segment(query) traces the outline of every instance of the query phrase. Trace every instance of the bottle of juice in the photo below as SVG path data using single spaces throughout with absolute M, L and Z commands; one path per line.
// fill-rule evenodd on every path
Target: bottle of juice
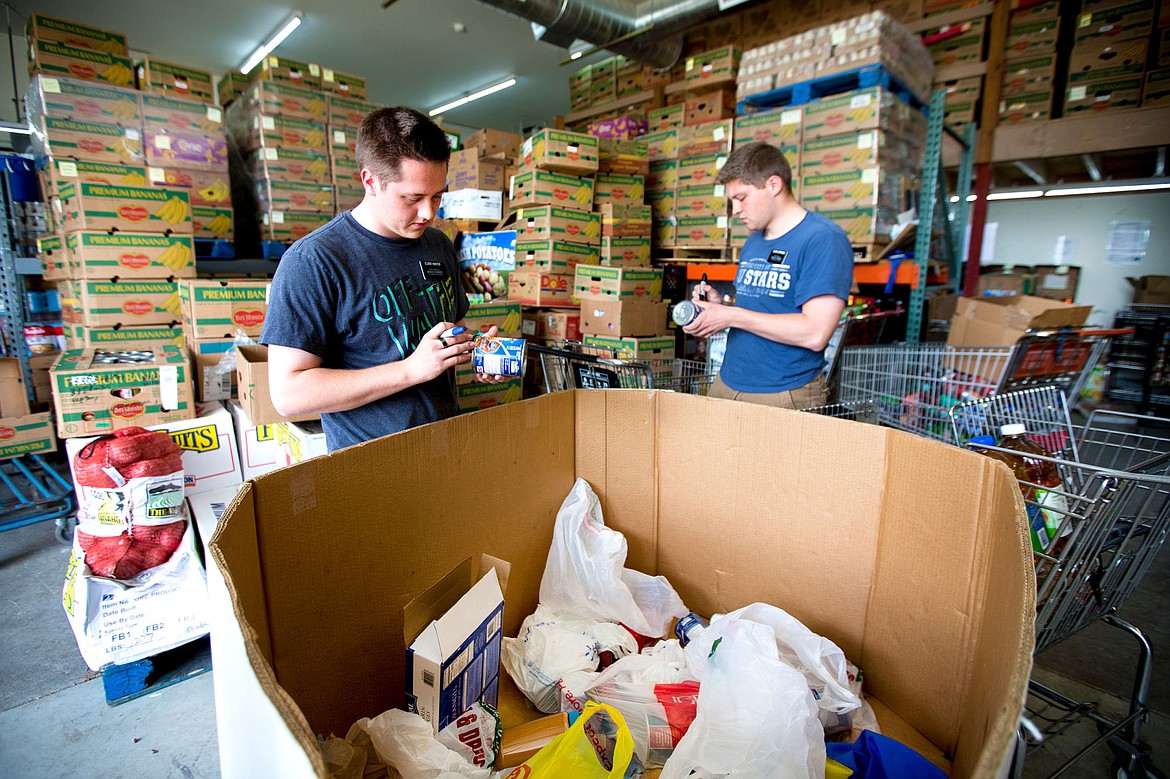
M 1063 537 L 1071 533 L 1071 523 L 1066 520 L 1067 501 L 1063 495 L 1051 490 L 1063 490 L 1063 482 L 1055 464 L 1029 455 L 1052 456 L 1047 450 L 1026 435 L 1026 427 L 1022 424 L 1008 424 L 1001 427 L 1002 440 L 999 446 L 1019 454 L 985 451 L 987 455 L 1000 460 L 1009 466 L 1018 480 L 1029 482 L 1038 486 L 1032 487 L 1021 483 L 1020 488 L 1026 500 L 1033 501 L 1027 505 L 1028 517 L 1034 551 L 1039 552 L 1051 551 L 1055 545 L 1054 540 L 1058 533 Z

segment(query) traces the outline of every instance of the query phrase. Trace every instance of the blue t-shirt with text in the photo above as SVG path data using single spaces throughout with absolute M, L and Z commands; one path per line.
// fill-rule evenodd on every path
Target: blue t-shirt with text
M 766 241 L 762 231 L 752 232 L 742 250 L 735 280 L 736 305 L 748 310 L 772 314 L 798 314 L 804 303 L 815 297 L 829 294 L 847 301 L 852 284 L 852 247 L 844 231 L 823 215 L 809 211 L 799 224 L 780 237 Z M 752 393 L 773 393 L 799 388 L 813 380 L 823 368 L 824 352 L 776 342 L 741 329 L 733 328 L 729 331 L 726 352 L 719 376 L 734 391 Z

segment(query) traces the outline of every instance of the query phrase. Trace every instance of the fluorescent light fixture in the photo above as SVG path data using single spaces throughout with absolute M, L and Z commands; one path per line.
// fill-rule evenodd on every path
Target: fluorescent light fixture
M 26 125 L 21 125 L 10 122 L 0 121 L 0 132 L 11 134 L 31 135 L 31 129 Z
M 1001 192 L 990 193 L 987 197 L 987 201 L 1000 200 L 1007 200 L 1022 199 L 1037 198 L 1041 197 L 1045 194 L 1043 190 L 1025 190 L 1027 191 Z
M 594 46 L 590 43 L 580 39 L 576 39 L 569 48 L 570 52 L 569 60 L 576 60 L 582 57 L 584 53 Z
M 515 77 L 511 77 L 501 82 L 472 93 L 442 105 L 429 111 L 429 116 L 434 116 L 464 105 L 479 99 L 516 85 L 517 81 Z
M 1155 183 L 1136 183 L 1132 184 L 1120 183 L 1112 185 L 1073 187 L 1049 190 L 1044 193 L 1046 197 L 1104 194 L 1111 194 L 1129 192 L 1159 190 L 1170 190 L 1170 182 L 1157 182 Z
M 303 19 L 302 13 L 298 11 L 293 13 L 267 41 L 259 46 L 245 61 L 240 68 L 241 74 L 246 75 L 252 71 L 259 63 L 282 43 L 293 31 L 299 27 Z

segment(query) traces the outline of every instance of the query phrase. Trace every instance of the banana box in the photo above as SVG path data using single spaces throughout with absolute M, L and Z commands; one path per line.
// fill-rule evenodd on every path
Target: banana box
M 900 205 L 900 177 L 885 172 L 878 168 L 865 168 L 804 176 L 801 181 L 800 198 L 802 205 L 812 210 L 870 207 L 883 203 L 895 209 Z
M 228 280 L 221 281 L 200 279 L 183 281 L 178 288 L 182 303 L 185 331 L 188 339 L 199 339 L 234 336 L 239 332 L 255 337 L 261 333 L 266 313 L 267 289 L 270 281 Z
M 600 213 L 553 206 L 535 206 L 516 209 L 514 224 L 518 240 L 551 240 L 591 244 L 597 244 L 601 233 Z
M 93 162 L 88 160 L 50 159 L 42 173 L 42 186 L 46 193 L 46 197 L 57 192 L 64 184 L 91 183 L 104 184 L 114 186 L 146 186 L 146 167 L 138 165 L 127 165 L 116 163 Z
M 652 110 L 647 113 L 648 126 L 652 132 L 668 129 L 682 127 L 684 123 L 685 104 L 679 104 L 662 107 Z
M 290 211 L 262 211 L 260 215 L 261 221 L 261 239 L 283 242 L 291 242 L 299 239 L 325 224 L 332 218 L 332 214 L 324 214 Z
M 677 159 L 680 128 L 670 128 L 644 135 L 639 139 L 646 144 L 648 157 L 652 165 L 656 160 L 671 159 Z
M 80 24 L 41 14 L 35 12 L 28 17 L 25 28 L 25 36 L 30 42 L 42 42 L 55 43 L 74 48 L 95 51 L 124 57 L 128 55 L 125 34 Z
M 223 133 L 172 132 L 147 129 L 144 135 L 145 158 L 147 166 L 164 167 L 172 166 L 210 170 L 226 170 L 228 153 L 226 139 Z
M 673 190 L 677 187 L 679 168 L 679 159 L 660 159 L 650 163 L 649 172 L 645 180 L 646 192 L 654 192 L 666 190 Z
M 511 203 L 518 206 L 543 205 L 551 205 L 590 212 L 593 206 L 594 184 L 592 178 L 584 178 L 543 170 L 529 170 L 512 177 L 509 195 Z
M 70 276 L 70 266 L 68 256 L 65 250 L 65 245 L 63 236 L 59 234 L 48 234 L 37 237 L 37 255 L 42 267 L 42 276 L 47 281 L 67 280 Z
M 106 434 L 129 426 L 147 426 L 194 418 L 196 413 L 192 391 L 189 360 L 183 346 L 153 346 L 148 348 L 128 350 L 95 348 L 68 350 L 62 353 L 50 371 L 58 433 L 62 438 Z
M 701 216 L 680 217 L 677 221 L 676 230 L 675 245 L 700 248 L 721 248 L 727 245 L 728 235 L 729 218 L 725 215 Z
M 737 75 L 742 53 L 737 47 L 725 47 L 704 52 L 687 58 L 684 65 L 685 77 L 689 89 L 700 88 L 703 84 L 734 80 Z
M 812 101 L 805 106 L 802 130 L 804 140 L 871 129 L 884 129 L 910 134 L 914 124 L 914 118 L 907 115 L 916 111 L 891 93 L 878 86 L 839 95 L 827 97 Z
M 89 161 L 122 164 L 142 164 L 144 157 L 142 133 L 138 127 L 124 127 L 110 124 L 45 117 L 39 131 L 34 133 L 31 140 L 34 151 L 39 159 L 81 159 Z
M 650 163 L 648 146 L 642 139 L 630 140 L 599 138 L 598 142 L 599 148 L 599 159 L 598 172 L 642 176 L 648 176 Z
M 587 175 L 597 172 L 599 155 L 598 139 L 594 136 L 585 134 L 547 128 L 539 131 L 525 140 L 521 145 L 518 156 L 522 159 L 522 164 L 528 167 L 577 175 Z
M 296 181 L 318 182 L 326 180 L 331 174 L 329 156 L 322 152 L 314 152 L 291 149 L 279 149 L 270 147 L 256 150 L 249 158 L 249 166 L 254 179 L 269 178 Z
M 597 246 L 549 240 L 517 241 L 516 248 L 516 266 L 534 268 L 555 273 L 566 273 L 572 270 L 579 264 L 594 265 L 599 262 L 599 251 Z
M 649 205 L 621 206 L 605 203 L 598 207 L 602 224 L 601 232 L 603 237 L 642 237 L 651 235 L 653 211 Z
M 734 131 L 734 119 L 728 118 L 708 121 L 678 128 L 678 158 L 682 158 L 713 154 L 728 154 L 731 150 Z
M 896 223 L 895 214 L 891 209 L 877 207 L 835 208 L 817 209 L 819 213 L 833 221 L 844 230 L 853 243 L 884 243 L 889 241 L 889 230 Z
M 356 155 L 357 129 L 351 129 L 343 127 L 331 127 L 329 131 L 329 151 L 332 156 L 347 156 L 353 159 Z
M 336 183 L 345 182 L 348 186 L 363 187 L 361 179 L 360 170 L 355 157 L 346 153 L 335 153 L 330 155 L 329 178 Z
M 315 90 L 321 90 L 321 68 L 316 64 L 302 62 L 274 55 L 269 55 L 261 60 L 257 75 L 257 79 L 289 84 Z
M 248 86 L 241 98 L 252 112 L 264 115 L 323 123 L 327 114 L 327 97 L 316 91 L 300 86 L 279 82 L 259 80 Z
M 298 150 L 319 153 L 325 153 L 327 146 L 325 125 L 317 122 L 266 115 L 253 114 L 242 143 L 246 149 L 273 148 L 280 150 Z
M 255 78 L 256 70 L 247 75 L 240 74 L 238 70 L 233 69 L 220 78 L 217 84 L 217 92 L 220 106 L 226 107 L 238 98 Z
M 461 412 L 472 412 L 523 400 L 523 378 L 515 378 L 497 384 L 485 383 L 470 383 L 457 385 L 457 398 Z
M 65 322 L 90 327 L 165 325 L 178 322 L 182 316 L 177 282 L 158 279 L 121 279 L 89 280 L 79 279 L 72 282 L 69 304 L 62 300 L 62 315 Z
M 188 192 L 192 206 L 203 206 L 223 208 L 231 206 L 231 190 L 228 169 L 213 170 L 200 170 L 185 168 L 148 166 L 147 171 L 148 182 L 153 186 L 185 189 Z
M 632 176 L 621 174 L 606 173 L 596 175 L 595 180 L 595 187 L 594 200 L 596 204 L 610 204 L 618 206 L 634 206 L 643 205 L 645 193 L 645 178 L 641 176 Z
M 1002 93 L 1003 97 L 1012 97 L 1044 90 L 1051 90 L 1056 71 L 1056 53 L 1049 53 L 1025 59 L 1007 61 L 1004 65 L 1004 75 Z M 948 109 L 949 107 L 950 95 L 948 91 Z
M 653 221 L 652 243 L 656 247 L 672 247 L 676 245 L 677 239 L 677 217 L 672 213 L 665 216 L 654 216 Z
M 359 204 L 365 198 L 365 190 L 361 187 L 350 186 L 345 183 L 334 183 L 334 209 L 336 214 L 351 209 Z
M 618 267 L 649 267 L 651 260 L 651 238 L 647 236 L 633 236 L 603 237 L 600 248 L 600 264 L 605 266 Z
M 799 171 L 805 177 L 847 170 L 860 170 L 882 166 L 892 166 L 896 163 L 904 165 L 910 154 L 910 144 L 883 130 L 865 130 L 855 133 L 849 133 L 805 140 L 799 154 Z
M 577 307 L 580 303 L 573 295 L 574 274 L 558 274 L 550 273 L 533 268 L 523 268 L 511 272 L 508 281 L 508 300 L 524 305 L 554 307 Z
M 472 333 L 486 333 L 493 325 L 497 327 L 499 337 L 517 338 L 522 335 L 522 315 L 520 303 L 506 300 L 493 300 L 485 303 L 472 303 L 462 322 Z M 471 383 L 474 379 L 474 369 L 471 363 L 458 365 L 455 370 L 455 381 L 459 385 Z
M 336 129 L 357 131 L 364 117 L 379 107 L 360 99 L 347 98 L 334 94 L 326 95 L 328 105 L 327 110 L 327 120 L 330 127 Z
M 65 231 L 85 230 L 96 231 L 172 232 L 190 234 L 193 229 L 189 196 L 185 190 L 164 188 L 114 186 L 93 183 L 61 185 L 53 202 L 56 217 Z
M 680 188 L 678 191 L 675 210 L 680 219 L 684 217 L 702 217 L 726 215 L 728 208 L 725 185 L 712 185 L 694 187 Z
M 321 91 L 327 94 L 358 101 L 366 101 L 368 92 L 366 80 L 362 77 L 325 68 L 321 68 Z
M 134 71 L 132 61 L 125 56 L 63 45 L 51 41 L 33 40 L 30 44 L 29 73 L 53 77 L 62 77 L 98 81 L 113 86 L 134 87 Z
M 179 134 L 223 136 L 225 130 L 223 111 L 218 106 L 210 105 L 160 94 L 143 94 L 141 98 L 144 130 Z
M 192 206 L 193 237 L 199 239 L 211 239 L 232 240 L 234 236 L 234 215 L 232 207 Z
M 172 323 L 164 325 L 101 327 L 91 327 L 66 322 L 65 327 L 67 349 L 78 349 L 96 347 L 114 350 L 148 348 L 155 345 L 166 346 L 184 346 L 184 333 L 181 323 Z
M 44 118 L 64 119 L 133 128 L 138 128 L 142 120 L 142 116 L 139 93 L 134 90 L 105 85 L 89 80 L 36 75 L 32 80 L 25 95 L 25 105 L 31 126 L 44 130 L 43 123 Z
M 653 218 L 662 218 L 675 215 L 677 196 L 677 190 L 673 188 L 649 192 L 647 195 L 646 200 L 652 211 Z
M 727 154 L 710 154 L 678 159 L 677 178 L 677 186 L 681 189 L 685 187 L 693 187 L 714 185 L 719 172 L 727 161 Z
M 284 181 L 272 179 L 265 179 L 254 182 L 261 208 L 276 211 L 298 211 L 320 213 L 327 212 L 332 214 L 334 206 L 334 188 L 330 185 L 296 181 Z
M 192 236 L 188 235 L 166 235 L 154 233 L 104 232 L 81 231 L 66 234 L 65 246 L 74 279 L 96 280 L 116 278 L 141 278 L 150 279 L 195 277 L 195 259 Z
M 663 270 L 659 268 L 594 266 L 578 265 L 575 270 L 573 288 L 574 296 L 581 300 L 641 299 L 657 301 L 662 299 Z
M 733 145 L 737 147 L 752 142 L 762 142 L 774 146 L 799 145 L 801 140 L 803 112 L 800 107 L 786 108 L 737 117 L 733 127 Z
M 214 105 L 216 98 L 216 91 L 211 72 L 183 66 L 149 57 L 145 58 L 136 65 L 137 87 L 145 93 L 155 93 Z
M 635 361 L 644 361 L 656 359 L 674 359 L 676 355 L 676 347 L 674 335 L 633 337 L 629 336 L 613 337 L 598 335 L 584 335 L 584 344 L 630 353 Z

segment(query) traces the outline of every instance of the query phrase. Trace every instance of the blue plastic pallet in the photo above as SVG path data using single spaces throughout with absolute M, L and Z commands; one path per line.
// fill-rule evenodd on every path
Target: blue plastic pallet
M 115 706 L 148 694 L 209 671 L 212 667 L 209 638 L 204 637 L 150 657 L 124 664 L 112 664 L 102 667 L 101 672 L 107 705 Z
M 263 240 L 261 243 L 261 255 L 262 259 L 273 260 L 277 260 L 281 258 L 288 247 L 284 242 L 272 240 Z
M 218 259 L 235 259 L 236 256 L 233 243 L 225 239 L 202 239 L 196 238 L 194 242 L 195 253 L 197 258 Z
M 916 109 L 926 112 L 927 104 L 910 90 L 908 86 L 881 65 L 869 65 L 858 69 L 821 77 L 748 96 L 737 103 L 737 113 L 741 116 L 761 109 L 791 107 L 805 104 L 822 97 L 873 87 L 883 87 Z

